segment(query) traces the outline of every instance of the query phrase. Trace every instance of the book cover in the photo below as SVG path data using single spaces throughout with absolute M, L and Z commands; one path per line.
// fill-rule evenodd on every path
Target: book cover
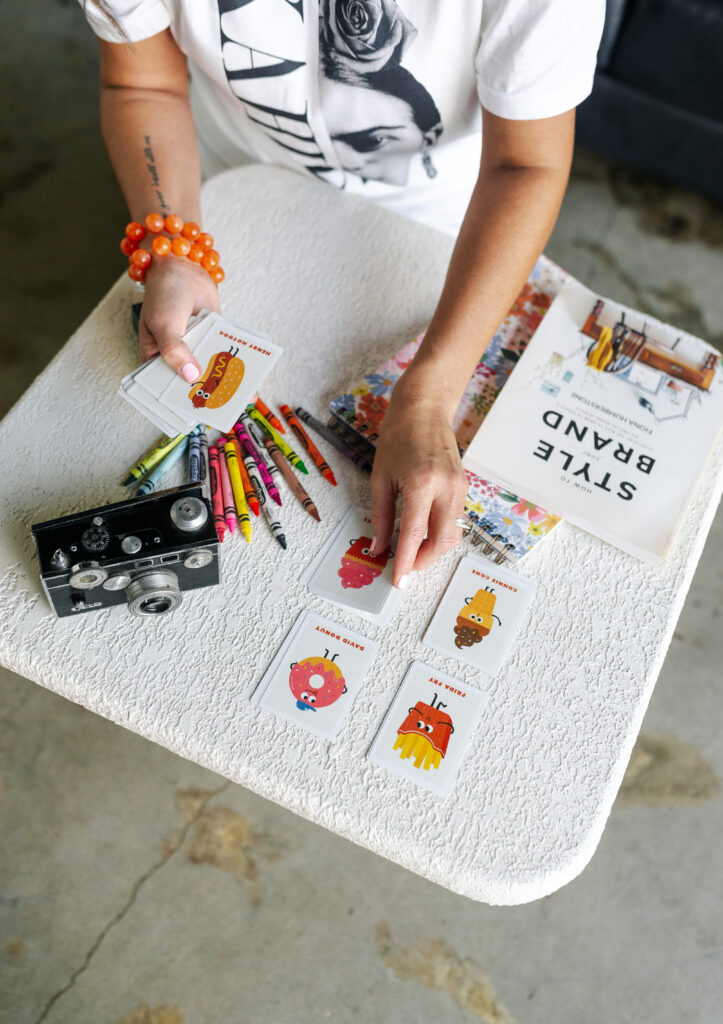
M 643 560 L 658 564 L 665 559 L 710 451 L 723 424 L 723 389 L 720 354 L 704 341 L 605 299 L 570 278 L 557 295 L 518 363 L 515 372 L 491 408 L 464 455 L 465 468 L 514 491 L 519 490 L 562 517 Z

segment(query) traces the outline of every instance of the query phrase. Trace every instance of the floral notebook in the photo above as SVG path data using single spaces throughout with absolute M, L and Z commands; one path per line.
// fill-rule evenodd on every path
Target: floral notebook
M 453 426 L 461 454 L 465 452 L 540 322 L 569 275 L 546 257 L 541 256 L 519 296 L 495 333 L 469 382 L 453 420 Z M 499 562 L 517 562 L 561 520 L 535 504 L 465 469 L 470 484 L 465 511 L 474 524 L 473 541 L 484 545 L 483 552 Z M 422 333 L 348 391 L 330 402 L 331 424 L 348 441 L 365 453 L 373 449 L 395 384 L 412 360 L 423 338 Z

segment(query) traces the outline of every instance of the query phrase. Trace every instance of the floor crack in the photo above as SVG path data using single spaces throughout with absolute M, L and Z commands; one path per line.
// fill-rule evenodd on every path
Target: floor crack
M 203 813 L 210 801 L 228 788 L 232 784 L 228 781 L 208 794 L 191 818 L 185 824 L 174 841 L 168 845 L 167 852 L 134 883 L 128 898 L 122 908 L 103 928 L 90 947 L 81 965 L 75 969 L 66 983 L 50 997 L 34 1024 L 42 1024 L 57 1001 L 72 988 L 77 980 L 88 968 L 93 958 L 108 934 L 126 915 L 135 902 L 142 888 L 181 848 L 189 831 Z

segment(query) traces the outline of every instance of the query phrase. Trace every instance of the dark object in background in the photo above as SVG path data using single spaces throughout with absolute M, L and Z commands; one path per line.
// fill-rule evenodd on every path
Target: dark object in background
M 31 528 L 37 549 L 43 586 L 56 615 L 61 617 L 126 603 L 133 614 L 139 616 L 158 616 L 174 610 L 182 601 L 182 592 L 218 584 L 220 578 L 218 541 L 210 505 L 204 497 L 202 486 L 198 482 L 35 524 Z
M 597 69 L 592 94 L 577 110 L 577 141 L 585 147 L 641 169 L 701 191 L 723 203 L 723 0 L 607 0 L 606 22 L 598 55 Z

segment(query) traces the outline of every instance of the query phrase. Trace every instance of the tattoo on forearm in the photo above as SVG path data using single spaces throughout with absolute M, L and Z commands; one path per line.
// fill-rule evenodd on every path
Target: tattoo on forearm
M 165 212 L 170 212 L 170 208 L 164 198 L 160 186 L 160 181 L 151 144 L 151 139 L 148 135 L 144 137 L 145 147 L 143 151 L 147 162 L 147 167 L 151 181 L 155 188 L 160 211 Z

